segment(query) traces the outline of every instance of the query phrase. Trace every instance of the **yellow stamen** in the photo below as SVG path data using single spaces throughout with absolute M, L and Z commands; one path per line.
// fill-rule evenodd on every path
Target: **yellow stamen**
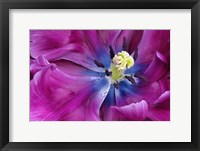
M 114 56 L 112 66 L 111 64 L 112 78 L 113 80 L 117 80 L 123 78 L 123 72 L 128 68 L 132 67 L 134 65 L 134 61 L 132 57 L 125 51 L 122 51 L 120 52 L 116 55 Z
M 134 65 L 134 61 L 132 57 L 125 51 L 121 51 L 123 52 L 120 52 L 116 55 L 114 56 L 113 61 L 113 62 L 118 70 L 126 70 L 124 69 L 129 68 L 133 66 Z

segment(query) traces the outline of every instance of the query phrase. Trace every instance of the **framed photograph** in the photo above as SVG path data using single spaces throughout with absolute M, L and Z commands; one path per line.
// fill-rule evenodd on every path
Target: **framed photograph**
M 200 151 L 200 127 L 200 106 L 198 93 L 199 85 L 199 41 L 200 29 L 199 18 L 200 4 L 199 0 L 152 0 L 148 1 L 142 0 L 109 1 L 100 0 L 96 1 L 44 0 L 0 0 L 0 27 L 1 33 L 0 48 L 0 84 L 0 103 L 1 108 L 0 117 L 1 136 L 0 145 L 2 151 L 29 150 L 134 150 L 148 151 L 153 150 L 177 151 L 181 150 L 194 151 Z

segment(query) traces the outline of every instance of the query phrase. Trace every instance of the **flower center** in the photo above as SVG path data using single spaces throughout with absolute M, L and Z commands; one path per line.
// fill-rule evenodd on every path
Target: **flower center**
M 119 80 L 123 78 L 123 74 L 126 69 L 128 69 L 134 65 L 134 60 L 126 51 L 122 51 L 120 52 L 116 55 L 113 57 L 111 67 L 112 76 L 112 80 L 116 81 Z

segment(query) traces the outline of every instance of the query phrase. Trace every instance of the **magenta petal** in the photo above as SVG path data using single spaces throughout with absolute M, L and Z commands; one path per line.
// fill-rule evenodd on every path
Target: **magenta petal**
M 104 48 L 104 46 L 97 31 L 95 30 L 81 30 L 83 31 L 76 30 L 72 30 L 60 31 L 58 30 L 52 31 L 46 30 L 48 31 L 42 30 L 35 30 L 31 31 L 31 56 L 36 59 L 38 57 L 42 55 L 43 56 L 49 61 L 54 61 L 62 59 L 68 60 L 92 70 L 99 71 L 103 69 L 99 69 L 94 63 L 94 59 L 102 62 L 106 64 L 106 67 L 109 67 L 110 63 L 110 59 L 109 54 L 107 48 Z M 68 34 L 65 33 L 67 32 Z M 53 38 L 51 37 L 54 36 Z
M 70 61 L 82 66 L 91 70 L 99 72 L 103 72 L 103 68 L 100 68 L 95 65 L 94 60 L 94 59 L 83 54 L 79 53 L 70 52 L 68 53 L 66 54 L 68 55 L 61 57 L 63 58 L 59 58 L 61 59 Z
M 95 54 L 91 51 L 95 51 L 93 49 L 89 49 L 87 44 L 83 43 L 85 42 L 85 37 L 88 37 L 82 32 L 84 31 L 72 30 L 63 30 L 65 31 L 59 30 L 32 30 L 30 33 L 31 44 L 30 49 L 32 58 L 37 58 L 37 57 L 42 55 L 48 60 L 57 60 L 65 56 L 70 52 L 81 54 L 87 56 L 89 56 L 93 58 Z
M 93 83 L 88 86 L 85 87 L 75 94 L 69 101 L 65 101 L 65 102 L 60 109 L 57 110 L 57 114 L 63 115 L 62 116 L 62 120 L 80 120 L 78 119 L 71 119 L 70 116 L 75 111 L 81 107 L 84 106 L 87 108 L 88 104 L 88 100 L 91 96 L 95 96 L 94 95 L 97 91 L 101 91 L 102 87 L 108 84 L 108 81 L 104 79 L 101 81 L 100 81 Z M 100 102 L 104 99 L 101 97 L 102 98 L 98 98 Z M 86 114 L 86 116 L 88 116 L 87 112 L 83 112 L 82 114 Z M 102 93 L 104 93 L 105 94 L 107 92 L 102 91 Z M 49 120 L 52 118 L 52 117 L 50 118 L 46 119 Z M 53 118 L 54 116 L 55 118 L 56 114 L 54 114 Z M 96 107 L 98 106 L 93 106 Z M 93 86 L 94 85 L 96 86 Z
M 151 106 L 149 109 L 148 118 L 152 119 L 150 120 L 161 121 L 169 121 L 170 119 L 170 91 L 167 91 L 160 95 L 160 96 Z
M 92 70 L 88 70 L 90 69 L 84 67 L 79 64 L 77 64 L 67 60 L 59 59 L 61 60 L 53 61 L 52 63 L 56 64 L 57 68 L 68 75 L 77 76 L 102 76 L 106 75 L 102 72 L 96 72 Z
M 105 43 L 104 43 L 106 39 L 102 39 L 100 32 L 102 31 L 103 32 L 102 30 L 81 30 L 79 31 L 72 31 L 72 34 L 78 35 L 75 37 L 79 36 L 79 43 L 80 47 L 77 52 L 81 53 L 81 54 L 94 59 L 99 59 L 101 53 L 102 54 L 106 55 L 105 54 L 109 55 L 109 52 L 108 54 L 107 49 L 110 47 L 106 47 Z M 72 38 L 75 40 L 72 42 L 76 41 L 77 38 Z M 111 30 L 110 32 L 112 32 Z M 106 38 L 105 36 L 104 38 Z M 110 40 L 112 40 L 111 38 Z M 77 42 L 76 43 L 77 45 Z
M 154 101 L 159 97 L 162 92 L 160 88 L 160 86 L 158 82 L 151 83 L 147 85 L 141 86 L 132 85 L 132 83 L 127 81 L 123 81 L 125 82 L 121 82 L 120 85 L 119 90 L 116 90 L 115 93 L 115 97 L 117 106 L 121 106 L 129 104 L 138 102 L 142 100 L 144 100 L 149 104 L 153 104 Z
M 123 38 L 125 37 L 126 38 L 126 42 L 127 46 L 128 47 L 132 37 L 132 35 L 134 31 L 132 30 L 122 30 L 120 34 L 116 40 L 115 44 L 115 48 L 114 48 L 116 53 L 122 51 Z
M 116 89 L 118 90 L 115 90 L 115 94 L 116 104 L 118 107 L 121 107 L 128 104 L 139 102 L 145 97 L 141 96 L 144 94 L 142 92 L 142 95 L 141 95 L 138 93 L 132 92 L 131 89 L 129 93 L 127 93 L 127 92 L 120 89 L 121 90 Z
M 33 120 L 61 120 L 64 113 L 59 110 L 65 111 L 64 104 L 70 100 L 76 96 L 74 95 L 80 94 L 79 97 L 84 99 L 87 95 L 89 96 L 91 90 L 89 89 L 84 89 L 87 87 L 91 87 L 92 82 L 91 78 L 87 77 L 79 77 L 79 80 L 77 80 L 77 77 L 69 76 L 65 74 L 60 71 L 53 65 L 47 65 L 40 71 L 36 73 L 34 77 L 31 81 L 30 92 L 31 90 L 31 97 L 30 95 L 31 101 L 31 106 L 30 119 Z M 82 88 L 85 92 L 88 91 L 88 93 L 81 93 L 80 91 Z M 79 102 L 77 102 L 77 105 L 79 105 Z
M 30 33 L 30 48 L 32 57 L 37 58 L 39 55 L 44 54 L 43 51 L 51 49 L 53 49 L 61 47 L 69 42 L 69 36 L 71 35 L 71 31 L 67 30 L 31 30 Z
M 155 54 L 154 58 L 149 66 L 144 73 L 143 76 L 146 77 L 148 82 L 154 82 L 158 80 L 164 75 L 168 72 L 169 68 L 168 62 L 167 64 L 165 57 L 160 53 L 159 52 L 155 52 Z
M 154 121 L 170 121 L 170 110 L 161 108 L 157 108 L 155 109 L 149 109 L 148 118 Z
M 110 84 L 109 83 L 105 85 L 98 91 L 91 96 L 90 97 L 90 98 L 76 109 L 69 114 L 65 117 L 65 120 L 82 120 L 93 121 L 97 121 L 101 120 L 100 117 L 100 108 L 109 90 L 110 86 Z
M 87 43 L 91 50 L 92 51 L 97 51 L 102 48 L 102 44 L 99 36 L 97 30 L 87 30 L 82 32 L 84 32 L 84 34 L 85 42 Z
M 119 35 L 117 39 L 116 40 L 115 47 L 114 47 L 116 52 L 122 51 L 123 38 L 125 37 L 126 39 L 127 49 L 129 50 L 126 50 L 130 53 L 128 54 L 132 54 L 133 51 L 137 48 L 139 43 L 141 39 L 143 34 L 143 30 L 122 30 Z
M 32 76 L 34 76 L 35 73 L 39 71 L 45 66 L 51 64 L 46 60 L 47 59 L 42 56 L 39 56 L 36 60 L 32 59 L 31 58 L 30 65 L 30 71 Z
M 79 65 L 69 61 L 65 60 L 59 60 L 57 61 L 53 61 L 54 64 L 56 64 L 57 68 L 68 75 L 78 76 L 82 76 L 82 72 L 87 69 Z
M 41 51 L 37 51 L 31 50 L 31 56 L 34 58 L 36 58 L 42 55 L 43 56 L 48 60 L 56 60 L 60 58 L 61 58 L 69 53 L 69 52 L 74 51 L 81 49 L 81 46 L 78 44 L 71 43 L 66 45 L 65 45 L 58 47 L 60 48 L 45 49 Z
M 132 35 L 131 39 L 129 43 L 129 54 L 132 54 L 134 51 L 135 50 L 138 48 L 138 44 L 139 44 L 142 38 L 143 34 L 143 30 L 135 30 Z
M 128 96 L 132 99 L 128 99 L 130 100 L 129 102 L 133 100 L 134 100 L 134 102 L 141 100 L 145 100 L 148 104 L 152 104 L 160 95 L 162 92 L 160 88 L 160 86 L 158 82 L 153 82 L 153 83 L 143 86 L 138 86 L 135 91 L 132 95 L 130 95 Z
M 162 90 L 162 93 L 166 91 L 166 90 L 170 90 L 170 73 L 168 72 L 157 82 L 159 82 L 161 90 Z
M 88 103 L 88 107 L 86 109 L 86 120 L 101 120 L 100 117 L 100 108 L 107 95 L 110 88 L 110 83 L 109 83 L 102 88 L 102 89 L 97 92 L 92 96 L 89 98 Z
M 117 38 L 119 35 L 121 31 L 119 30 L 100 30 L 98 31 L 101 41 L 103 42 L 101 43 L 108 47 L 111 46 L 114 48 L 114 43 Z
M 170 91 L 165 91 L 165 92 L 161 94 L 159 98 L 154 102 L 154 106 L 157 106 L 165 108 L 169 108 L 170 106 L 170 101 L 169 103 L 170 97 Z
M 170 48 L 170 30 L 145 30 L 143 34 L 142 38 L 139 45 L 138 46 L 138 57 L 137 61 L 138 63 L 147 62 L 151 61 L 154 55 L 154 51 L 158 51 L 162 53 L 163 54 L 165 54 L 165 52 L 169 52 Z M 168 56 L 168 53 L 167 54 Z
M 72 97 L 68 100 L 64 101 L 61 107 L 57 109 L 57 111 L 53 114 L 45 119 L 48 120 L 56 119 L 57 115 L 60 115 L 60 119 L 58 120 L 65 120 L 63 121 L 70 120 L 76 120 L 76 121 L 85 119 L 85 105 L 84 107 L 83 103 L 86 102 L 92 93 L 90 89 L 88 87 L 84 87 L 86 88 L 82 89 Z
M 86 113 L 85 109 L 86 110 L 85 106 L 81 105 L 82 106 L 77 107 L 74 111 L 68 114 L 63 116 L 61 119 L 63 121 L 85 121 L 86 119 L 85 111 Z
M 147 116 L 148 109 L 148 105 L 147 105 L 146 101 L 142 100 L 141 102 L 136 103 L 132 103 L 128 105 L 120 107 L 112 106 L 111 108 L 113 116 L 113 120 L 138 120 L 136 121 L 144 120 Z

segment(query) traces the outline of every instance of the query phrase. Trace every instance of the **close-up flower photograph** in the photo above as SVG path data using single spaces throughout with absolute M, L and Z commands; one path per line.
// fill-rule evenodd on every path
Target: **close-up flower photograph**
M 170 30 L 39 30 L 32 29 L 30 32 L 30 121 L 170 121 Z
M 0 125 L 2 134 L 0 141 L 0 151 L 59 151 L 63 150 L 68 151 L 153 151 L 200 151 L 200 92 L 200 40 L 200 0 L 100 0 L 96 1 L 90 0 L 0 0 L 0 33 L 2 33 L 0 40 L 0 81 L 1 85 L 0 98 Z

